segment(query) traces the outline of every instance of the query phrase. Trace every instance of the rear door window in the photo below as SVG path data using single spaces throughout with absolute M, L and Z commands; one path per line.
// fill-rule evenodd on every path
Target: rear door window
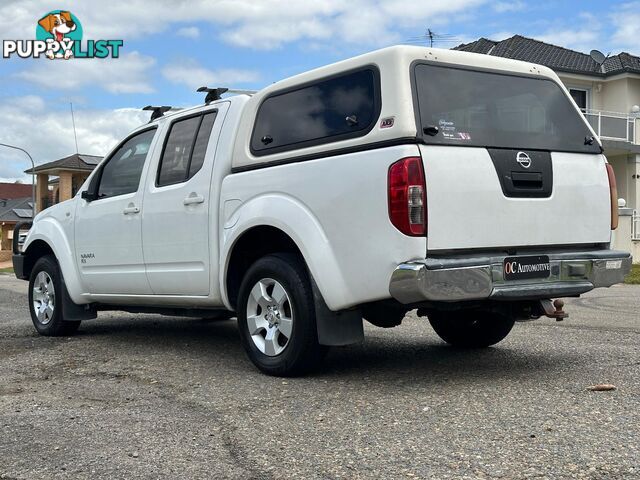
M 259 107 L 251 141 L 251 150 L 254 155 L 263 155 L 307 147 L 362 136 L 369 132 L 377 120 L 380 110 L 379 75 L 377 69 L 370 67 L 365 69 L 348 73 L 267 97 Z
M 217 112 L 214 111 L 203 115 L 199 115 L 177 120 L 172 124 L 167 137 L 158 169 L 157 183 L 158 187 L 184 182 L 195 175 L 203 165 L 210 136 Z
M 420 123 L 419 133 L 425 143 L 432 144 L 549 150 L 575 152 L 600 153 L 600 148 L 596 141 L 589 145 L 591 134 L 583 118 L 560 86 L 550 79 L 509 74 L 421 64 L 416 64 L 414 74 L 414 86 Z

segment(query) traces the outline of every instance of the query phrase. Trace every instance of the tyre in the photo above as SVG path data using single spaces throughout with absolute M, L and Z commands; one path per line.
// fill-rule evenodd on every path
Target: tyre
M 453 312 L 433 312 L 428 314 L 428 318 L 431 325 L 440 338 L 453 346 L 469 348 L 481 348 L 496 344 L 505 338 L 510 332 L 515 322 L 514 318 L 503 315 L 485 311 L 457 311 Z
M 272 254 L 257 260 L 248 270 L 241 284 L 238 299 L 238 327 L 243 345 L 250 359 L 258 369 L 267 374 L 277 376 L 295 376 L 308 372 L 320 363 L 327 351 L 327 347 L 318 344 L 314 301 L 309 277 L 305 266 L 298 256 L 290 254 Z
M 29 283 L 29 308 L 33 324 L 40 335 L 48 336 L 64 336 L 73 334 L 79 327 L 81 321 L 64 321 L 62 314 L 63 283 L 61 273 L 57 262 L 54 256 L 48 255 L 37 260 L 31 272 Z

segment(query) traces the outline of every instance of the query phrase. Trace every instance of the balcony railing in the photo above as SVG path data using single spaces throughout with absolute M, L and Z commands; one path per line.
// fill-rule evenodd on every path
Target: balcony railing
M 605 139 L 623 141 L 634 143 L 640 143 L 639 133 L 640 127 L 640 118 L 621 113 L 592 110 L 586 110 L 584 114 L 587 120 L 600 138 Z

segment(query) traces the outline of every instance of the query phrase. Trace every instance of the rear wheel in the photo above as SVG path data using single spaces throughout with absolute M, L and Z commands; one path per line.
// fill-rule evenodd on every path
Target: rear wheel
M 302 374 L 309 371 L 321 361 L 328 349 L 318 344 L 314 302 L 309 278 L 304 265 L 298 256 L 288 254 L 273 254 L 261 258 L 250 267 L 241 284 L 238 300 L 238 325 L 243 345 L 251 361 L 265 374 L 280 376 L 290 376 Z
M 471 348 L 481 348 L 496 344 L 502 340 L 509 334 L 515 323 L 515 319 L 505 315 L 484 311 L 457 311 L 453 312 L 433 312 L 428 314 L 428 318 L 431 325 L 440 338 L 453 346 Z
M 37 260 L 31 272 L 29 283 L 29 308 L 33 324 L 39 334 L 46 336 L 63 336 L 73 334 L 79 327 L 81 321 L 65 321 L 62 316 L 62 300 L 63 288 L 61 272 L 55 257 L 48 255 Z

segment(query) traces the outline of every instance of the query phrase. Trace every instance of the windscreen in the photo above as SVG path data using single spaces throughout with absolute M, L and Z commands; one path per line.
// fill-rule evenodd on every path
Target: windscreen
M 590 145 L 592 135 L 581 116 L 559 85 L 549 79 L 526 77 L 507 74 L 422 64 L 415 65 L 415 86 L 418 104 L 420 122 L 419 129 L 425 142 L 431 144 L 532 149 L 588 153 L 600 153 L 600 147 L 594 139 Z

